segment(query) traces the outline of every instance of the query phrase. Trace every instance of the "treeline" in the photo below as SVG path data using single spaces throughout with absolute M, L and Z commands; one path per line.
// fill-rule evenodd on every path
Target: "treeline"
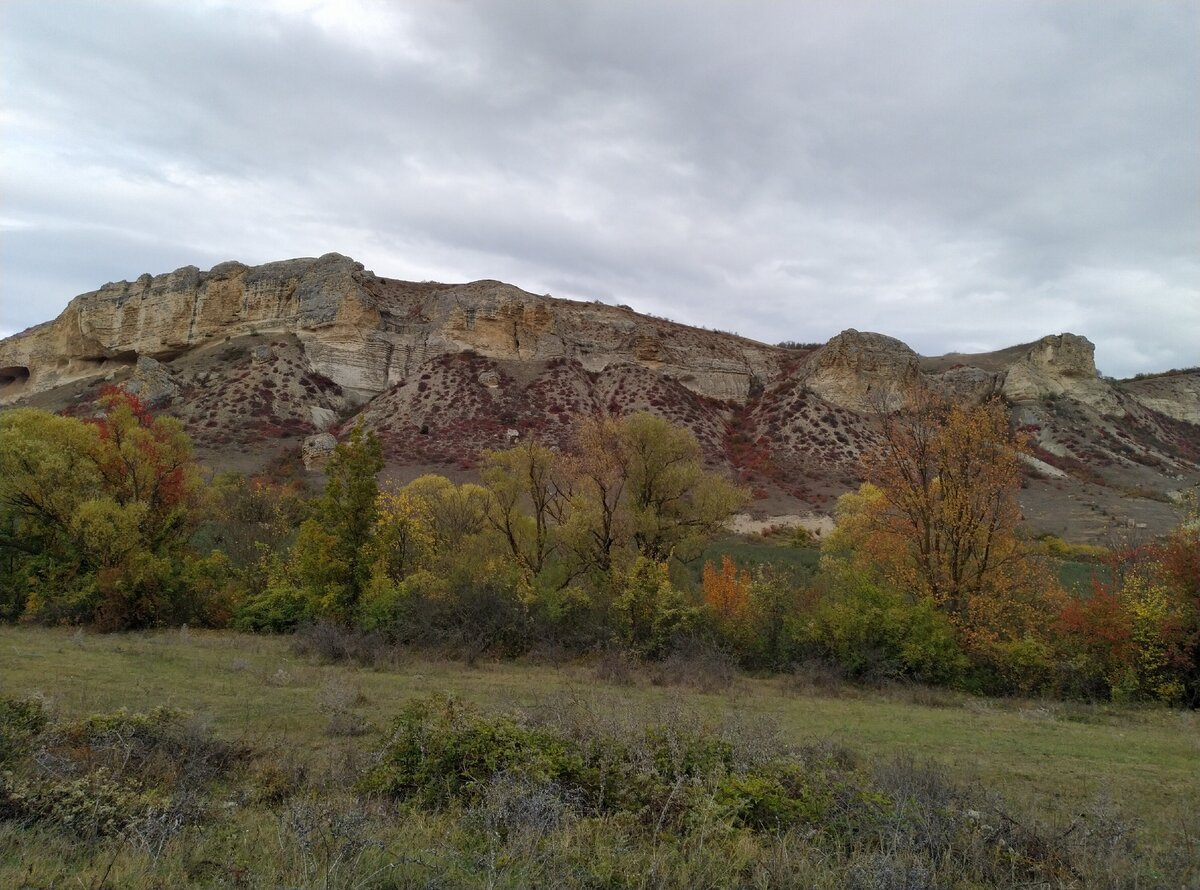
M 427 475 L 401 487 L 380 487 L 381 449 L 374 437 L 355 428 L 329 459 L 324 492 L 311 497 L 297 481 L 224 475 L 205 482 L 178 422 L 150 415 L 133 396 L 115 389 L 104 395 L 102 416 L 86 421 L 23 408 L 0 414 L 0 617 L 117 630 L 184 623 L 281 633 L 323 621 L 388 644 L 439 646 L 463 654 L 516 656 L 547 647 L 573 654 L 613 648 L 647 660 L 704 648 L 751 670 L 782 670 L 813 662 L 855 681 L 915 680 L 987 692 L 1200 702 L 1200 524 L 1193 519 L 1154 544 L 1108 557 L 1090 591 L 1078 596 L 1061 588 L 1047 554 L 1017 535 L 1020 448 L 1001 405 L 955 408 L 924 394 L 882 423 L 882 446 L 868 464 L 871 483 L 838 502 L 838 530 L 824 541 L 816 574 L 776 566 L 742 569 L 729 559 L 701 564 L 703 551 L 747 499 L 747 492 L 705 468 L 693 435 L 649 414 L 579 422 L 571 449 L 559 453 L 532 441 L 482 456 L 478 485 Z

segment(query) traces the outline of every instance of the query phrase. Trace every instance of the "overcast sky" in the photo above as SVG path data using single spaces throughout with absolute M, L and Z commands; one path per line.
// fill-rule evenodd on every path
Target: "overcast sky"
M 1194 2 L 627 2 L 173 2 L 3 2 L 0 18 L 0 334 L 53 318 L 72 296 L 111 281 L 234 259 L 252 263 L 339 251 L 390 277 L 452 281 L 498 278 L 538 293 L 601 300 L 766 340 L 824 340 L 848 326 L 892 334 L 925 354 L 992 349 L 1068 330 L 1093 339 L 1101 371 L 1117 376 L 1200 363 L 1200 3 Z

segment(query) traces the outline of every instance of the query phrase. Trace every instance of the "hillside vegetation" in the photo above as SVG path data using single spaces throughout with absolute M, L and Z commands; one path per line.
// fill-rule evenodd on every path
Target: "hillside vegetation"
M 749 493 L 703 465 L 701 446 L 687 430 L 647 413 L 577 423 L 569 450 L 548 448 L 532 438 L 482 457 L 477 485 L 430 474 L 400 487 L 380 487 L 382 445 L 359 426 L 335 449 L 325 468 L 326 486 L 314 497 L 295 481 L 227 475 L 206 482 L 177 421 L 152 415 L 136 397 L 115 388 L 104 397 L 105 415 L 90 422 L 25 408 L 0 414 L 0 617 L 119 630 L 185 623 L 278 633 L 326 621 L 364 639 L 435 648 L 470 659 L 556 648 L 575 655 L 603 649 L 649 663 L 696 651 L 749 670 L 781 670 L 812 661 L 853 680 L 932 683 L 985 693 L 1196 703 L 1200 696 L 1200 526 L 1192 519 L 1154 543 L 1121 553 L 1028 540 L 1019 533 L 1017 500 L 1024 433 L 1013 430 L 1001 402 L 966 409 L 919 390 L 905 409 L 885 416 L 865 467 L 872 481 L 839 500 L 837 530 L 820 542 L 819 563 L 782 556 L 751 567 L 708 549 Z M 1090 586 L 1069 590 L 1059 583 L 1056 560 L 1080 554 L 1096 560 Z

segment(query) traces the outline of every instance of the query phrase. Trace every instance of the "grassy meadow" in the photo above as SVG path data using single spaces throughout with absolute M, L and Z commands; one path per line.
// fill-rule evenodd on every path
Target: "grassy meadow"
M 802 862 L 806 841 L 727 835 L 709 842 L 712 862 L 692 849 L 692 835 L 667 842 L 656 829 L 651 840 L 628 841 L 621 824 L 580 821 L 537 837 L 473 830 L 465 811 L 363 810 L 357 842 L 337 838 L 351 827 L 329 807 L 353 808 L 348 793 L 394 717 L 410 700 L 441 692 L 478 704 L 485 712 L 562 713 L 585 706 L 590 712 L 634 724 L 694 720 L 703 728 L 737 724 L 742 744 L 766 735 L 784 746 L 829 745 L 852 752 L 866 763 L 913 762 L 953 783 L 1003 796 L 995 811 L 1019 825 L 1041 825 L 1050 838 L 1099 818 L 1120 819 L 1122 838 L 1138 844 L 1148 865 L 1127 886 L 1162 886 L 1200 880 L 1193 826 L 1200 823 L 1200 720 L 1195 712 L 1057 702 L 983 699 L 917 687 L 865 690 L 802 674 L 708 679 L 685 664 L 668 671 L 607 672 L 588 660 L 460 663 L 402 650 L 382 651 L 370 668 L 297 655 L 289 638 L 206 631 L 100 635 L 56 629 L 0 627 L 0 697 L 41 697 L 54 721 L 66 722 L 123 708 L 144 713 L 162 705 L 192 713 L 208 732 L 252 751 L 250 770 L 215 793 L 221 820 L 202 819 L 151 849 L 107 838 L 80 844 L 51 826 L 0 820 L 0 887 L 314 886 L 337 887 L 526 886 L 564 882 L 584 886 L 793 886 L 854 886 L 852 864 Z M 952 869 L 911 884 L 868 882 L 896 874 L 893 862 L 860 886 L 993 886 L 958 882 Z M 272 784 L 290 786 L 266 795 L 238 790 Z M 1084 886 L 1067 873 L 1060 883 L 1036 886 Z

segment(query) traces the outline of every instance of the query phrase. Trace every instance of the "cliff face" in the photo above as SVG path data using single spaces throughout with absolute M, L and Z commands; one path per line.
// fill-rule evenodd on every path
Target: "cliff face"
M 128 366 L 141 356 L 167 360 L 209 342 L 256 333 L 288 333 L 298 336 L 313 370 L 333 380 L 358 402 L 369 400 L 435 356 L 471 350 L 496 359 L 535 360 L 569 358 L 596 372 L 618 362 L 632 361 L 682 380 L 694 392 L 717 399 L 745 400 L 753 381 L 775 375 L 781 350 L 733 336 L 684 327 L 616 307 L 540 297 L 499 282 L 485 281 L 462 285 L 420 284 L 379 278 L 348 257 L 330 253 L 318 259 L 298 259 L 252 267 L 230 261 L 205 272 L 189 266 L 164 275 L 111 284 L 75 298 L 58 319 L 0 342 L 0 403 Z
M 1065 396 L 1088 405 L 1102 413 L 1121 416 L 1126 412 L 1113 385 L 1099 377 L 1094 360 L 1094 345 L 1084 337 L 1070 334 L 1045 337 L 1030 346 L 1007 371 L 1002 391 L 1009 401 L 1020 402 Z
M 1068 534 L 1086 519 L 1088 535 L 1128 518 L 1131 501 L 1145 502 L 1146 521 L 1169 521 L 1169 497 L 1200 479 L 1200 371 L 1116 383 L 1098 377 L 1089 340 L 1065 333 L 991 353 L 921 357 L 899 340 L 875 333 L 846 330 L 818 349 L 790 350 L 637 314 L 628 308 L 543 297 L 497 281 L 451 284 L 403 282 L 378 276 L 347 257 L 331 254 L 253 267 L 230 261 L 203 272 L 193 267 L 108 285 L 75 298 L 58 318 L 0 342 L 0 405 L 22 402 L 86 414 L 105 380 L 126 387 L 160 410 L 179 416 L 207 460 L 252 471 L 272 457 L 304 451 L 311 464 L 348 424 L 361 422 L 380 436 L 393 467 L 468 470 L 483 451 L 529 436 L 566 448 L 578 416 L 649 410 L 693 430 L 708 460 L 754 487 L 755 497 L 789 512 L 800 502 L 822 510 L 858 480 L 861 455 L 875 444 L 874 413 L 898 408 L 911 388 L 923 384 L 967 405 L 1001 395 L 1032 439 L 1040 465 L 1051 468 L 1043 505 L 1030 508 L 1047 516 L 1069 501 L 1075 513 L 1047 530 Z
M 251 267 L 236 262 L 222 263 L 206 273 L 190 266 L 159 276 L 144 275 L 132 282 L 108 283 L 96 291 L 77 296 L 57 319 L 0 342 L 0 366 L 8 367 L 8 384 L 0 393 L 0 400 L 8 401 L 74 381 L 112 372 L 134 363 L 139 356 L 169 360 L 192 348 L 220 338 L 235 337 L 255 331 L 296 331 L 320 328 L 340 329 L 355 328 L 364 337 L 370 330 L 358 324 L 371 319 L 370 309 L 364 305 L 355 275 L 361 275 L 361 266 L 335 254 L 316 260 L 294 260 Z

